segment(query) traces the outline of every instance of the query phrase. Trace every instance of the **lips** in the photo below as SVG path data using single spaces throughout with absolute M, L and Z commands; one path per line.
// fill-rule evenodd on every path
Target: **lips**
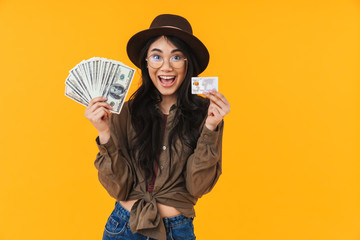
M 170 87 L 175 83 L 176 77 L 177 76 L 167 76 L 161 75 L 163 76 L 158 76 L 158 78 L 160 82 L 161 86 L 166 87 Z

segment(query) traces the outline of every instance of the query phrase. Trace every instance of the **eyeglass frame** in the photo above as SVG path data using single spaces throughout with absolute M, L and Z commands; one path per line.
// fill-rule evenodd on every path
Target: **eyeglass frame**
M 161 65 L 157 68 L 154 67 L 149 64 L 148 58 L 154 55 L 151 55 L 147 57 L 146 56 L 145 61 L 148 62 L 148 66 L 149 66 L 154 69 L 159 69 L 164 65 L 165 61 L 166 60 L 163 60 Z M 181 69 L 181 67 L 179 68 L 177 68 L 173 66 L 171 60 L 170 62 L 170 58 L 168 61 L 170 66 L 176 69 Z M 184 60 L 184 64 L 187 60 L 188 62 L 188 59 L 184 57 L 183 62 Z

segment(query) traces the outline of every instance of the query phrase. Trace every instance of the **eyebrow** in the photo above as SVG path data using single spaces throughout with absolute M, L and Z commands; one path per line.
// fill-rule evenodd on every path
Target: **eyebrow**
M 152 49 L 150 52 L 157 51 L 163 53 L 163 51 L 157 48 Z M 178 51 L 181 52 L 183 52 L 179 49 L 173 49 L 171 52 L 171 53 L 178 52 Z

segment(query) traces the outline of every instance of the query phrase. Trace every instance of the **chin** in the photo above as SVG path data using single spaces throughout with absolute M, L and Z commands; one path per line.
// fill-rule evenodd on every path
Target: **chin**
M 170 96 L 174 95 L 176 91 L 172 90 L 161 90 L 163 91 L 158 91 L 160 92 L 162 96 Z

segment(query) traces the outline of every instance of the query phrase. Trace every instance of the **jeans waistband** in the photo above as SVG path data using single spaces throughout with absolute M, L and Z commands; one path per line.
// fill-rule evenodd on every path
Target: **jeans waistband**
M 179 215 L 178 215 L 171 217 L 162 218 L 165 226 L 167 228 L 173 227 L 180 224 L 184 223 L 184 222 L 192 220 L 192 218 L 185 217 L 185 216 L 181 214 Z M 130 217 L 130 212 L 123 207 L 117 200 L 115 204 L 115 209 L 118 214 L 122 217 L 126 219 L 129 219 Z
M 116 201 L 115 206 L 115 211 L 116 211 L 118 215 L 127 220 L 130 218 L 130 212 L 123 207 L 118 201 Z

